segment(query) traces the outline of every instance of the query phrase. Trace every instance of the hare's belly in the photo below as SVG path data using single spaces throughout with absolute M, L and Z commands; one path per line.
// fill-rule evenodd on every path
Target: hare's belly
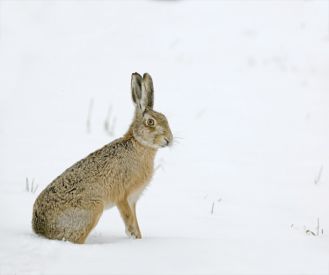
M 115 203 L 111 202 L 107 202 L 104 207 L 105 210 L 112 208 L 114 205 L 115 207 Z

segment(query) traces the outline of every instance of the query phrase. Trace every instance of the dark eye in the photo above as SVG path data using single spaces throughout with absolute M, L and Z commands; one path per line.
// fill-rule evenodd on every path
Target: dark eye
M 153 127 L 155 124 L 155 120 L 151 118 L 149 118 L 149 120 L 148 118 L 146 122 L 147 126 Z

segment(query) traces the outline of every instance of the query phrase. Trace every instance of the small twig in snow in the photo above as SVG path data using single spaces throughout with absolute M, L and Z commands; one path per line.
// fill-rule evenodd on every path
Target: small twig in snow
M 26 192 L 29 192 L 34 194 L 37 190 L 38 189 L 38 185 L 36 184 L 35 183 L 35 179 L 32 179 L 31 183 L 28 178 L 26 178 L 26 182 L 25 186 Z
M 113 136 L 114 136 L 115 127 L 116 121 L 116 117 L 113 117 L 112 119 L 112 106 L 110 105 L 108 110 L 106 118 L 104 124 L 104 128 L 107 134 L 112 137 Z
M 214 212 L 214 210 L 215 202 L 212 203 L 211 214 L 215 213 Z
M 320 221 L 318 217 L 317 219 L 317 224 L 315 230 L 313 231 L 309 229 L 308 229 L 304 232 L 309 235 L 317 236 L 321 235 L 320 234 L 321 231 L 322 236 L 323 234 L 323 229 L 322 227 L 320 231 L 320 227 Z
M 321 178 L 323 170 L 323 166 L 320 167 L 317 177 L 314 179 L 314 184 L 318 184 Z
M 312 231 L 308 229 L 307 231 L 306 229 L 306 234 L 316 236 L 316 234 Z

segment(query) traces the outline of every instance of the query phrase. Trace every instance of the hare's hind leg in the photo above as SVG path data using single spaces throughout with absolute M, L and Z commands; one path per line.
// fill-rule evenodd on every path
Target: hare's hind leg
M 68 209 L 59 217 L 57 225 L 63 227 L 63 235 L 62 239 L 75 243 L 80 244 L 84 243 L 89 234 L 96 225 L 103 212 L 103 206 L 103 204 L 95 205 L 92 209 L 84 209 L 74 208 Z
M 129 204 L 127 199 L 125 199 L 116 204 L 119 210 L 125 224 L 126 229 L 126 233 L 129 237 L 133 237 L 139 239 L 142 237 L 139 229 L 135 211 L 135 207 L 131 208 Z
M 85 241 L 90 233 L 97 224 L 102 214 L 103 210 L 101 210 L 93 216 L 86 228 L 82 233 L 81 231 L 79 236 L 79 233 L 76 238 L 73 241 L 74 243 L 81 244 L 85 243 Z

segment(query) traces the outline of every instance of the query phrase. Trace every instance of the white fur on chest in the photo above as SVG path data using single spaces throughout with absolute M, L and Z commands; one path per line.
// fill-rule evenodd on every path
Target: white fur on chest
M 129 205 L 132 205 L 137 202 L 137 201 L 145 189 L 146 185 L 143 186 L 138 188 L 128 196 L 128 201 Z
M 138 188 L 128 196 L 128 202 L 130 206 L 134 204 L 135 204 L 142 194 L 145 189 L 147 185 L 141 186 L 143 187 Z M 109 209 L 115 206 L 115 203 L 111 202 L 109 202 L 105 205 L 104 210 L 105 210 Z

